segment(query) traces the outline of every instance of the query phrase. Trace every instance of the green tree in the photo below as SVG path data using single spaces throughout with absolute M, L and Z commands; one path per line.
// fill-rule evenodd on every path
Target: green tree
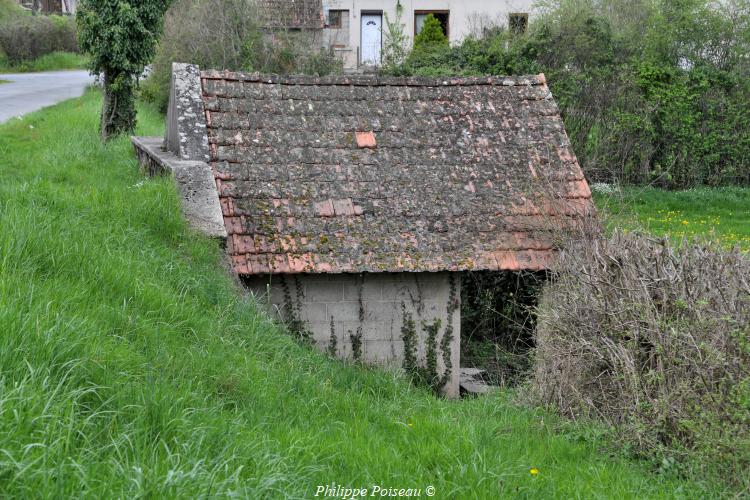
M 430 51 L 436 48 L 447 47 L 449 44 L 441 23 L 434 15 L 430 14 L 425 19 L 422 29 L 416 36 L 414 42 L 414 51 Z
M 162 28 L 164 14 L 171 0 L 82 0 L 77 15 L 80 48 L 91 55 L 90 71 L 103 75 L 104 95 L 100 125 L 102 138 L 106 140 L 119 134 L 133 132 L 136 123 L 135 94 L 136 81 L 153 56 L 156 44 Z

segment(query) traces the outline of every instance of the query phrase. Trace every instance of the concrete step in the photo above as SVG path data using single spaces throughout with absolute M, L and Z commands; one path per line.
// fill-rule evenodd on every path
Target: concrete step
M 460 388 L 463 392 L 475 395 L 486 395 L 499 390 L 499 387 L 495 386 L 488 385 L 480 382 L 460 382 Z
M 463 367 L 459 369 L 459 384 L 461 392 L 465 394 L 482 395 L 491 393 L 499 389 L 498 387 L 487 384 L 482 380 L 482 376 L 485 372 L 485 370 L 474 368 Z

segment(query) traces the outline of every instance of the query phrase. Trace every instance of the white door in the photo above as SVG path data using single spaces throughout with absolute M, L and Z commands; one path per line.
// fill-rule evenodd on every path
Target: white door
M 361 14 L 361 62 L 365 65 L 379 65 L 381 61 L 382 22 L 382 14 Z

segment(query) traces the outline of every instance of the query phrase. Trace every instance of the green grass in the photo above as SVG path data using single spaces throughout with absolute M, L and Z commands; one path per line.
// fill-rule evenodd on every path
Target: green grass
M 5 73 L 39 72 L 46 71 L 53 71 L 79 69 L 86 69 L 88 61 L 87 55 L 67 52 L 52 52 L 34 60 L 15 65 L 11 65 L 4 59 L 0 59 L 0 74 Z
M 508 396 L 446 402 L 410 385 L 400 374 L 342 364 L 294 342 L 254 308 L 229 276 L 219 243 L 189 232 L 180 215 L 178 198 L 169 179 L 143 179 L 127 137 L 102 145 L 96 132 L 101 95 L 91 90 L 83 96 L 0 127 L 0 497 L 121 497 L 186 498 L 234 495 L 253 498 L 314 495 L 317 486 L 334 483 L 353 486 L 436 487 L 437 498 L 676 498 L 714 494 L 709 486 L 658 474 L 613 452 L 597 429 L 565 423 L 541 411 L 518 408 Z M 139 134 L 160 134 L 162 120 L 152 109 L 141 108 Z M 531 466 L 541 471 L 532 478 Z
M 696 188 L 684 191 L 671 192 L 653 188 L 624 188 L 610 194 L 594 193 L 597 208 L 602 211 L 609 228 L 620 227 L 630 230 L 642 229 L 660 236 L 669 236 L 675 239 L 690 238 L 697 236 L 705 236 L 720 242 L 727 247 L 738 246 L 744 249 L 750 249 L 750 188 L 728 187 L 724 188 Z
M 0 84 L 11 83 L 9 80 L 0 79 Z

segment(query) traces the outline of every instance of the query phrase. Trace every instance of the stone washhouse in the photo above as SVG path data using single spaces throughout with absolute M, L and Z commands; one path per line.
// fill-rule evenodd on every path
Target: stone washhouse
M 453 398 L 459 393 L 460 309 L 460 272 L 542 270 L 549 267 L 564 240 L 577 235 L 584 219 L 594 213 L 590 190 L 574 154 L 544 76 L 459 78 L 405 78 L 366 76 L 302 77 L 199 70 L 195 65 L 174 64 L 166 138 L 132 138 L 142 165 L 149 173 L 171 173 L 182 195 L 184 213 L 196 230 L 224 239 L 234 270 L 259 300 L 309 333 L 316 346 L 343 358 L 400 368 L 408 357 L 422 363 L 432 354 L 444 394 Z

